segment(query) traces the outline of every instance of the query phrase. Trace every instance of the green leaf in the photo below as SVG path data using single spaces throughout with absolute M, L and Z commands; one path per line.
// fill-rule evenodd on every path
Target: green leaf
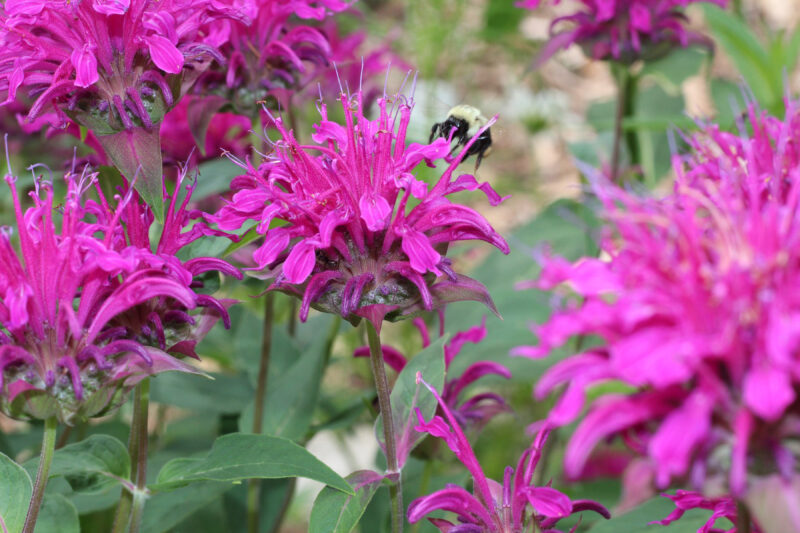
M 785 481 L 777 474 L 754 483 L 748 492 L 746 499 L 748 507 L 764 533 L 783 533 L 800 531 L 800 480 L 796 477 L 789 482 Z
M 163 374 L 151 381 L 151 399 L 156 402 L 206 413 L 238 413 L 248 404 L 252 397 L 253 390 L 246 375 L 242 373 L 235 375 L 214 373 L 210 375 L 215 379 L 204 379 L 198 376 L 183 373 L 174 372 Z
M 698 73 L 704 61 L 708 56 L 707 50 L 696 47 L 689 47 L 674 50 L 659 60 L 645 62 L 640 74 L 643 78 L 648 77 L 655 79 L 665 91 L 672 95 L 676 95 L 680 93 L 682 83 L 690 77 Z
M 187 120 L 190 130 L 201 155 L 206 156 L 205 145 L 205 141 L 208 128 L 211 120 L 227 101 L 225 98 L 217 95 L 207 95 L 209 96 L 191 98 L 188 100 L 187 113 Z
M 774 67 L 769 55 L 756 36 L 746 23 L 738 17 L 715 6 L 707 4 L 703 6 L 706 20 L 717 43 L 727 52 L 755 95 L 757 100 L 767 107 L 771 107 L 780 100 L 782 92 L 781 72 L 774 72 Z M 776 73 L 778 83 L 775 85 Z
M 245 171 L 232 161 L 226 157 L 220 157 L 201 163 L 198 167 L 198 173 L 197 186 L 193 193 L 193 200 L 197 201 L 228 190 L 232 179 Z
M 650 500 L 623 515 L 614 516 L 609 520 L 602 520 L 589 530 L 589 533 L 682 533 L 695 532 L 703 526 L 711 515 L 711 511 L 694 509 L 686 512 L 681 519 L 667 526 L 663 526 L 659 524 L 648 524 L 654 521 L 661 520 L 667 516 L 675 509 L 674 502 L 664 497 L 658 497 Z M 729 524 L 727 520 L 721 519 L 718 524 Z
M 34 533 L 80 533 L 80 526 L 78 513 L 74 505 L 66 498 L 60 494 L 46 494 L 36 522 Z
M 123 131 L 109 135 L 99 135 L 98 140 L 114 165 L 129 181 L 135 179 L 135 187 L 142 199 L 149 205 L 158 221 L 163 223 L 164 219 L 163 184 L 163 170 L 159 131 L 159 127 L 154 127 L 150 129 L 138 128 Z
M 123 479 L 128 479 L 130 472 L 130 458 L 126 447 L 116 438 L 106 435 L 93 435 L 83 441 L 69 445 L 55 452 L 50 471 L 50 478 L 63 476 L 70 485 L 74 491 L 91 493 L 104 491 L 117 484 Z M 29 473 L 37 472 L 39 458 L 34 458 L 24 464 Z
M 200 482 L 168 492 L 155 493 L 149 498 L 145 506 L 141 531 L 149 533 L 162 533 L 169 531 L 199 510 L 205 507 L 211 502 L 219 499 L 224 494 L 235 486 L 229 483 L 213 482 Z
M 418 424 L 415 408 L 419 408 L 426 420 L 431 418 L 436 411 L 437 400 L 427 389 L 416 381 L 417 373 L 421 373 L 424 380 L 438 391 L 443 391 L 445 369 L 443 348 L 446 338 L 439 338 L 409 361 L 398 376 L 391 393 L 392 412 L 400 465 L 415 446 L 425 438 L 426 434 L 418 432 L 413 428 Z M 379 415 L 375 425 L 375 433 L 380 444 L 385 445 L 383 429 L 383 417 Z
M 310 323 L 299 325 L 298 335 L 308 328 L 318 334 L 313 337 L 312 344 L 305 349 L 290 368 L 283 372 L 279 380 L 268 387 L 262 418 L 262 433 L 294 440 L 303 439 L 309 429 L 319 393 L 328 350 L 328 337 L 322 332 L 327 332 L 335 318 L 326 314 Z M 240 431 L 249 432 L 253 426 L 254 405 L 252 402 L 243 413 L 239 423 Z
M 353 493 L 348 483 L 304 448 L 289 440 L 270 436 L 233 433 L 221 437 L 216 440 L 207 456 L 203 458 L 182 458 L 169 461 L 159 472 L 156 485 L 150 488 L 154 490 L 165 490 L 197 481 L 238 481 L 254 478 L 264 478 L 269 479 L 295 477 L 303 477 L 321 482 L 348 493 Z
M 260 484 L 260 508 L 259 531 L 273 533 L 285 510 L 284 503 L 293 496 L 295 484 L 293 479 L 278 479 L 262 480 Z M 226 531 L 247 531 L 247 484 L 242 484 L 235 487 L 224 495 L 223 504 L 226 516 Z
M 6 530 L 12 533 L 22 531 L 32 493 L 32 481 L 25 469 L 5 455 L 0 452 L 0 494 L 4 495 L 0 499 L 0 531 Z
M 314 503 L 311 513 L 309 528 L 309 533 L 350 533 L 357 525 L 373 496 L 383 481 L 383 476 L 373 471 L 363 470 L 351 474 L 345 478 L 355 490 L 355 495 L 349 495 L 326 486 L 320 493 Z

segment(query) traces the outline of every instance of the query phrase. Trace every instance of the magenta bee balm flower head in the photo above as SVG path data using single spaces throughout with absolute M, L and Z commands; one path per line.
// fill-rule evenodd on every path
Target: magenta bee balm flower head
M 142 127 L 148 129 L 159 123 L 166 112 L 213 60 L 224 61 L 217 48 L 228 38 L 225 32 L 209 30 L 214 21 L 230 19 L 247 20 L 245 10 L 236 2 L 220 0 L 5 0 L 0 7 L 0 98 L 5 103 L 13 102 L 21 90 L 36 98 L 28 114 L 29 121 L 54 108 L 64 123 L 67 116 L 101 136 Z
M 641 59 L 657 59 L 676 47 L 685 47 L 694 42 L 708 43 L 708 39 L 686 29 L 686 16 L 683 9 L 689 4 L 701 1 L 711 2 L 723 7 L 727 5 L 727 0 L 580 0 L 583 7 L 574 13 L 556 18 L 551 24 L 551 38 L 537 60 L 540 65 L 557 51 L 572 44 L 579 44 L 591 58 L 602 60 L 611 60 L 628 63 Z M 536 9 L 547 0 L 523 0 L 517 2 L 517 6 L 529 9 Z M 556 5 L 559 0 L 552 0 Z
M 565 469 L 570 476 L 580 475 L 595 446 L 616 435 L 636 452 L 648 458 L 656 486 L 663 488 L 675 479 L 687 480 L 699 490 L 708 484 L 727 487 L 733 498 L 740 498 L 752 481 L 764 475 L 796 476 L 799 405 L 797 400 L 800 304 L 800 215 L 800 158 L 795 141 L 800 133 L 800 110 L 797 102 L 787 102 L 786 119 L 780 120 L 749 106 L 749 124 L 740 124 L 739 134 L 727 133 L 712 125 L 690 140 L 692 154 L 675 158 L 676 181 L 674 193 L 662 199 L 638 196 L 599 180 L 595 186 L 609 224 L 601 258 L 583 258 L 574 263 L 558 258 L 547 258 L 536 287 L 547 290 L 559 286 L 579 296 L 536 330 L 540 345 L 516 349 L 518 354 L 539 358 L 574 335 L 596 336 L 604 342 L 553 366 L 535 387 L 539 399 L 563 383 L 567 387 L 549 417 L 551 423 L 562 426 L 575 420 L 583 411 L 587 389 L 600 382 L 616 380 L 630 387 L 628 394 L 605 394 L 596 399 L 575 431 L 566 450 Z
M 16 178 L 9 173 L 6 177 L 14 202 L 17 227 L 7 228 L 0 235 L 0 410 L 13 417 L 42 419 L 55 416 L 63 423 L 71 425 L 78 420 L 100 415 L 124 401 L 126 392 L 144 377 L 168 370 L 198 372 L 166 352 L 186 353 L 189 345 L 166 341 L 162 346 L 148 341 L 143 329 L 133 330 L 124 327 L 134 313 L 142 315 L 152 337 L 158 337 L 152 325 L 159 323 L 162 338 L 171 325 L 189 319 L 188 311 L 209 303 L 172 269 L 163 265 L 166 257 L 132 246 L 117 249 L 114 245 L 114 225 L 131 198 L 127 196 L 109 224 L 103 216 L 107 207 L 81 198 L 94 179 L 92 175 L 66 175 L 67 195 L 62 205 L 55 207 L 53 186 L 46 183 L 38 184 L 32 207 L 23 211 L 15 184 Z M 168 313 L 159 317 L 147 312 L 154 301 Z M 187 264 L 188 271 L 199 266 Z M 11 243 L 18 240 L 18 249 Z
M 414 524 L 433 511 L 439 510 L 455 513 L 458 523 L 438 518 L 428 518 L 443 533 L 453 532 L 476 533 L 534 533 L 540 531 L 558 533 L 557 522 L 575 513 L 591 510 L 609 519 L 610 515 L 605 506 L 590 500 L 571 500 L 564 494 L 549 486 L 538 487 L 533 485 L 533 475 L 540 458 L 549 430 L 544 429 L 537 435 L 532 444 L 521 456 L 516 468 L 506 467 L 502 484 L 487 478 L 456 418 L 440 395 L 417 375 L 419 380 L 436 396 L 445 418 L 435 415 L 431 421 L 425 421 L 418 409 L 419 424 L 415 429 L 442 439 L 472 475 L 474 489 L 472 494 L 460 486 L 453 485 L 413 501 L 408 507 L 408 521 Z
M 257 221 L 256 231 L 264 235 L 264 242 L 252 255 L 263 277 L 273 280 L 270 290 L 280 290 L 301 298 L 301 320 L 307 317 L 310 307 L 344 316 L 354 323 L 365 317 L 378 328 L 384 318 L 395 320 L 457 300 L 478 300 L 495 309 L 487 290 L 478 282 L 453 271 L 446 254 L 450 242 L 481 239 L 508 253 L 507 243 L 476 210 L 450 201 L 447 196 L 458 191 L 481 189 L 494 205 L 503 201 L 488 184 L 480 184 L 471 174 L 452 178 L 461 157 L 455 157 L 435 184 L 429 185 L 414 175 L 414 169 L 423 162 L 432 166 L 437 159 L 447 158 L 451 148 L 446 138 L 430 144 L 407 143 L 406 135 L 413 103 L 403 95 L 378 99 L 379 116 L 373 121 L 364 117 L 362 94 L 340 96 L 345 126 L 329 120 L 326 107 L 320 104 L 322 119 L 314 128 L 313 145 L 302 145 L 278 118 L 274 123 L 281 136 L 264 162 L 256 168 L 246 163 L 246 174 L 233 180 L 233 200 L 213 218 L 224 231 L 239 228 L 245 221 Z

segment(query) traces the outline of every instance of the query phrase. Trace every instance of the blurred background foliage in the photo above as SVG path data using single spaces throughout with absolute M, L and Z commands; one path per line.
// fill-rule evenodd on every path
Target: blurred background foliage
M 545 360 L 514 359 L 507 354 L 512 347 L 535 342 L 528 325 L 543 322 L 550 312 L 550 294 L 516 290 L 515 283 L 533 278 L 539 269 L 535 257 L 548 250 L 571 259 L 595 252 L 599 226 L 579 168 L 608 166 L 615 109 L 615 84 L 607 63 L 589 61 L 576 46 L 558 54 L 536 71 L 532 61 L 546 39 L 549 21 L 570 3 L 533 12 L 515 8 L 510 0 L 360 0 L 361 16 L 339 17 L 343 27 L 365 28 L 374 47 L 389 39 L 395 52 L 416 71 L 416 109 L 412 119 L 413 141 L 426 141 L 431 125 L 444 119 L 450 106 L 466 102 L 501 118 L 493 128 L 494 150 L 477 174 L 511 199 L 490 210 L 480 195 L 467 195 L 508 240 L 513 252 L 507 257 L 486 247 L 460 246 L 451 254 L 489 288 L 503 319 L 487 316 L 488 337 L 478 345 L 467 345 L 450 368 L 456 375 L 474 360 L 491 359 L 509 366 L 514 379 L 484 378 L 476 387 L 498 392 L 508 399 L 514 413 L 500 415 L 471 439 L 489 477 L 501 480 L 504 467 L 513 464 L 531 441 L 526 426 L 542 417 L 552 403 L 533 401 L 530 391 L 544 369 L 569 352 L 569 346 Z M 624 161 L 640 163 L 645 186 L 665 190 L 670 187 L 670 154 L 680 147 L 681 132 L 692 131 L 698 122 L 711 119 L 733 131 L 745 97 L 753 97 L 766 109 L 781 116 L 784 94 L 797 90 L 800 3 L 796 0 L 743 0 L 727 12 L 714 7 L 690 8 L 691 25 L 712 35 L 717 47 L 681 49 L 658 61 L 633 67 L 640 81 L 632 116 L 625 120 Z M 353 359 L 353 349 L 365 343 L 360 331 L 314 313 L 305 325 L 289 320 L 296 308 L 279 294 L 265 417 L 265 431 L 304 443 L 342 475 L 380 460 L 371 425 L 376 403 L 367 359 Z M 244 283 L 224 282 L 221 292 L 242 302 L 232 309 L 232 330 L 214 329 L 198 350 L 213 381 L 177 373 L 152 380 L 150 480 L 169 459 L 205 453 L 218 435 L 249 428 L 261 342 L 264 283 L 250 278 Z M 238 531 L 245 517 L 245 485 L 207 482 L 152 496 L 146 507 L 144 532 L 203 532 Z M 288 513 L 280 532 L 306 532 L 310 506 L 320 486 L 279 479 L 264 483 L 262 531 L 272 531 L 280 515 Z M 405 502 L 450 483 L 466 483 L 466 472 L 449 452 L 428 441 L 414 453 L 439 456 L 428 463 L 412 457 L 406 469 Z M 670 527 L 645 525 L 649 521 L 668 514 L 673 504 L 658 498 L 611 522 L 597 523 L 587 514 L 579 531 L 604 532 L 692 531 L 704 522 L 702 511 Z M 119 488 L 89 494 L 73 493 L 69 484 L 52 482 L 48 489 L 71 501 L 80 517 L 62 514 L 64 524 L 79 522 L 85 531 L 107 531 Z M 573 498 L 594 498 L 612 509 L 620 499 L 620 482 L 607 480 L 571 484 L 562 478 L 559 455 L 567 431 L 555 436 L 540 479 L 551 480 Z M 18 171 L 37 161 L 48 165 L 56 174 L 65 166 L 53 154 L 85 149 L 67 136 L 10 145 L 11 166 Z M 1 419 L 0 450 L 21 463 L 36 453 L 42 427 Z M 127 404 L 116 414 L 61 434 L 61 445 L 102 432 L 126 441 L 131 408 Z M 201 165 L 195 201 L 224 191 L 239 168 L 222 158 Z M 444 329 L 449 336 L 478 324 L 488 311 L 477 304 L 459 303 L 447 310 Z M 422 347 L 417 330 L 408 322 L 387 326 L 384 340 L 409 355 Z M 387 497 L 375 497 L 362 522 L 362 533 L 386 532 Z M 299 135 L 308 137 L 316 113 L 311 104 L 298 112 Z M 224 253 L 228 242 L 209 238 L 195 255 Z M 9 194 L 0 194 L 0 224 L 10 224 L 13 216 Z M 422 522 L 409 530 L 424 533 L 436 530 Z M 387 85 L 398 84 L 402 73 L 394 72 Z M 437 317 L 428 320 L 432 333 L 439 328 Z M 335 337 L 329 360 L 324 346 Z M 21 183 L 31 186 L 30 173 Z M 288 505 L 293 490 L 298 496 Z

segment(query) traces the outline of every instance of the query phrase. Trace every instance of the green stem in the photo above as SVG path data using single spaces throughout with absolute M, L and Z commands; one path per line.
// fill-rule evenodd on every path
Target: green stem
M 263 414 L 268 378 L 268 373 L 271 356 L 272 328 L 274 317 L 274 296 L 273 292 L 268 292 L 265 297 L 264 306 L 264 316 L 262 330 L 262 337 L 261 356 L 255 396 L 255 403 L 252 433 L 257 434 L 262 433 Z M 259 521 L 260 480 L 251 478 L 248 482 L 247 495 L 247 513 L 248 533 L 257 533 L 259 526 Z
M 22 533 L 33 533 L 43 498 L 55 449 L 57 422 L 56 417 L 49 417 L 45 422 L 43 438 L 39 464 L 36 478 L 31 499 Z
M 613 182 L 618 182 L 621 163 L 621 145 L 624 139 L 631 166 L 641 166 L 641 152 L 636 131 L 631 129 L 625 131 L 623 127 L 626 120 L 632 118 L 635 114 L 635 106 L 638 83 L 638 76 L 632 73 L 627 65 L 612 63 L 611 66 L 618 89 L 618 98 L 615 116 L 611 168 L 611 178 Z
M 134 481 L 136 486 L 136 490 L 133 498 L 129 533 L 138 533 L 140 526 L 146 498 L 146 477 L 148 442 L 149 389 L 150 379 L 146 378 L 136 387 L 135 400 L 135 406 L 138 406 L 138 412 L 135 408 L 134 414 L 139 420 L 136 437 L 138 441 L 136 448 L 137 454 L 136 459 L 132 465 L 132 469 L 135 473 Z
M 751 525 L 752 523 L 752 519 L 750 514 L 749 509 L 745 503 L 741 501 L 737 502 L 737 533 L 751 533 L 752 529 Z
M 397 474 L 397 482 L 390 486 L 390 494 L 392 505 L 392 533 L 402 533 L 404 526 L 401 475 L 398 466 L 394 425 L 390 399 L 390 390 L 385 370 L 379 334 L 372 323 L 366 319 L 366 325 L 370 350 L 370 359 L 378 396 L 380 413 L 383 417 L 383 423 L 387 469 L 390 474 Z
M 134 391 L 133 414 L 128 444 L 129 454 L 131 461 L 131 481 L 133 486 L 137 488 L 144 488 L 146 480 L 147 430 L 149 406 L 149 377 L 139 383 Z M 134 504 L 134 493 L 137 489 L 129 490 L 124 488 L 118 504 L 111 533 L 123 533 L 128 530 L 128 525 L 131 521 L 131 514 Z

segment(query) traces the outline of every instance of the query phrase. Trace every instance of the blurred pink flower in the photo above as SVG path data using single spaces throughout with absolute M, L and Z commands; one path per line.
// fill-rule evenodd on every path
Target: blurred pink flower
M 247 22 L 245 4 L 231 0 L 100 0 L 74 2 L 62 0 L 6 0 L 0 8 L 0 97 L 5 105 L 15 100 L 21 90 L 36 98 L 26 118 L 33 120 L 54 109 L 61 124 L 69 117 L 101 135 L 158 124 L 165 113 L 213 60 L 224 61 L 217 49 L 228 37 L 222 27 L 211 23 L 233 19 Z
M 191 372 L 195 370 L 137 334 L 118 327 L 121 316 L 140 310 L 155 300 L 186 311 L 206 303 L 187 283 L 183 283 L 167 269 L 142 264 L 147 251 L 134 247 L 114 248 L 111 227 L 99 220 L 107 207 L 80 197 L 95 179 L 93 175 L 66 175 L 67 194 L 62 206 L 55 208 L 53 187 L 46 183 L 37 184 L 33 207 L 23 211 L 15 185 L 16 177 L 6 176 L 14 201 L 19 252 L 12 246 L 10 230 L 0 234 L 0 411 L 15 417 L 48 418 L 52 416 L 67 424 L 103 413 L 124 401 L 126 392 L 144 377 L 168 370 Z M 114 213 L 120 216 L 128 197 Z
M 465 342 L 479 343 L 486 337 L 485 317 L 480 325 L 455 334 L 444 346 L 444 359 L 446 371 L 444 388 L 442 394 L 443 401 L 449 407 L 459 424 L 470 429 L 479 430 L 495 416 L 503 411 L 510 411 L 510 407 L 500 395 L 492 392 L 482 392 L 462 401 L 460 398 L 465 388 L 487 375 L 497 375 L 509 380 L 512 374 L 504 365 L 491 361 L 478 361 L 467 367 L 457 378 L 448 372 L 453 359 L 459 354 Z M 402 371 L 408 361 L 402 353 L 389 345 L 382 345 L 383 356 L 385 363 L 398 373 Z M 426 324 L 420 319 L 414 319 L 416 326 L 426 329 L 423 335 L 423 349 L 430 345 Z M 354 351 L 354 357 L 370 357 L 369 346 L 361 346 Z
M 354 322 L 366 317 L 379 328 L 384 316 L 392 320 L 458 300 L 478 300 L 495 309 L 483 285 L 453 271 L 445 255 L 450 242 L 481 239 L 508 253 L 507 243 L 477 211 L 450 201 L 446 196 L 459 191 L 481 189 L 495 206 L 502 201 L 495 191 L 468 174 L 452 178 L 461 157 L 451 163 L 433 187 L 413 176 L 413 170 L 424 161 L 430 165 L 450 152 L 446 138 L 429 145 L 407 144 L 406 135 L 413 103 L 403 95 L 378 100 L 379 117 L 369 121 L 363 114 L 363 95 L 340 95 L 346 126 L 329 121 L 325 104 L 320 104 L 321 122 L 315 126 L 314 145 L 301 145 L 277 118 L 274 123 L 282 138 L 274 144 L 274 151 L 257 169 L 246 163 L 246 174 L 232 181 L 233 200 L 212 218 L 224 230 L 235 230 L 248 221 L 257 221 L 256 231 L 265 236 L 264 242 L 252 255 L 264 277 L 275 280 L 269 290 L 281 290 L 302 298 L 300 317 L 305 320 L 311 306 L 327 312 L 338 313 Z M 413 209 L 407 207 L 413 196 Z
M 203 97 L 190 95 L 185 97 L 172 109 L 165 116 L 160 128 L 161 146 L 165 165 L 174 164 L 194 167 L 201 162 L 218 157 L 228 153 L 237 158 L 245 158 L 250 151 L 250 131 L 252 127 L 251 118 L 231 113 L 216 113 L 211 117 L 205 132 L 205 138 L 202 150 L 198 149 L 190 126 L 190 111 L 193 103 Z M 196 105 L 203 106 L 202 101 Z
M 536 397 L 542 398 L 561 385 L 567 386 L 548 418 L 556 426 L 572 423 L 583 412 L 587 390 L 597 383 L 615 380 L 624 384 L 616 394 L 603 394 L 594 401 L 572 437 L 566 451 L 565 468 L 569 476 L 580 475 L 593 448 L 613 436 L 621 436 L 629 447 L 650 459 L 657 487 L 665 487 L 675 478 L 689 478 L 698 490 L 713 480 L 726 482 L 733 497 L 740 497 L 748 485 L 748 477 L 776 472 L 788 479 L 795 475 L 796 453 L 788 442 L 800 436 L 800 406 L 797 399 L 800 329 L 800 151 L 795 140 L 800 132 L 800 107 L 789 101 L 783 122 L 749 107 L 749 125 L 741 124 L 739 135 L 722 132 L 713 124 L 690 140 L 692 154 L 675 158 L 675 192 L 663 199 L 639 197 L 601 180 L 595 184 L 610 230 L 602 242 L 603 259 L 583 258 L 573 263 L 557 257 L 546 258 L 540 278 L 531 285 L 546 291 L 561 285 L 580 297 L 535 330 L 540 345 L 516 348 L 515 354 L 538 358 L 577 335 L 597 337 L 603 342 L 554 365 L 536 386 Z
M 521 456 L 516 468 L 506 467 L 502 484 L 487 478 L 458 422 L 443 398 L 418 375 L 418 379 L 435 395 L 445 418 L 437 415 L 427 423 L 417 409 L 419 424 L 415 429 L 442 439 L 471 474 L 474 488 L 472 494 L 460 486 L 453 485 L 413 501 L 408 507 L 408 519 L 411 524 L 417 522 L 436 509 L 457 514 L 458 524 L 439 518 L 428 518 L 442 533 L 516 533 L 546 531 L 554 533 L 560 531 L 554 528 L 560 519 L 582 511 L 591 510 L 609 519 L 608 510 L 600 504 L 590 500 L 571 501 L 567 496 L 549 486 L 537 487 L 532 485 L 534 471 L 540 459 L 542 450 L 549 432 L 546 428 L 538 434 L 531 446 Z
M 594 59 L 606 60 L 611 59 L 627 63 L 640 59 L 652 59 L 662 56 L 677 46 L 685 47 L 694 42 L 708 43 L 708 39 L 685 28 L 686 18 L 683 10 L 687 5 L 701 1 L 714 3 L 725 8 L 728 0 L 581 0 L 583 8 L 569 15 L 556 18 L 551 24 L 551 38 L 540 54 L 537 63 L 541 64 L 557 51 L 577 43 Z M 545 0 L 525 0 L 515 3 L 519 7 L 536 10 Z M 552 0 L 552 4 L 558 4 L 560 0 Z

